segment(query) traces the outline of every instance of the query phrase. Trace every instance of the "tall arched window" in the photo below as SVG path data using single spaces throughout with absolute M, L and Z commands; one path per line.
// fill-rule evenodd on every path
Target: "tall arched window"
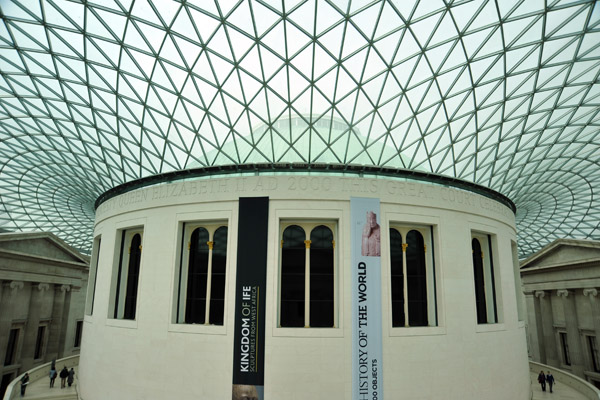
M 492 239 L 490 235 L 477 233 L 472 233 L 472 247 L 473 269 L 477 319 L 477 324 L 498 323 L 498 314 L 496 298 L 496 291 L 495 278 L 493 264 Z
M 141 256 L 141 234 L 135 234 L 131 242 L 129 263 L 128 268 L 125 302 L 124 319 L 135 319 L 139 276 L 139 272 Z
M 185 323 L 193 323 L 204 324 L 205 320 L 206 302 L 206 287 L 208 278 L 209 240 L 209 235 L 207 229 L 200 227 L 194 230 L 191 236 L 189 254 L 187 289 L 185 315 Z
M 310 242 L 310 262 L 309 266 L 310 272 L 310 327 L 333 327 L 334 313 L 334 272 L 333 233 L 328 227 L 321 225 L 315 228 L 311 231 Z
M 394 327 L 401 327 L 405 326 L 404 299 L 404 283 L 402 237 L 398 230 L 392 228 L 390 231 L 390 242 L 391 282 L 392 308 L 392 323 Z
M 391 305 L 392 327 L 399 327 L 433 326 L 437 324 L 435 285 L 435 268 L 432 254 L 427 254 L 427 243 L 433 248 L 433 240 L 431 236 L 431 227 L 412 227 L 392 223 L 390 229 L 390 265 Z
M 117 279 L 114 291 L 114 312 L 113 317 L 120 319 L 135 319 L 137 302 L 140 268 L 142 249 L 142 230 L 121 230 L 120 255 L 117 273 Z
M 187 243 L 187 252 L 184 245 L 182 251 L 179 284 L 179 292 L 177 308 L 177 323 L 212 325 L 223 325 L 225 296 L 228 227 L 218 224 L 184 223 L 182 243 Z
M 283 233 L 282 240 L 281 261 L 282 259 L 281 274 L 281 288 L 280 325 L 283 327 L 304 327 L 305 311 L 305 271 L 306 263 L 305 240 L 305 231 L 300 227 L 295 224 L 286 228 Z
M 286 224 L 282 235 L 281 258 L 280 311 L 279 326 L 284 327 L 335 327 L 335 258 L 334 249 L 335 241 L 332 229 L 324 224 L 312 223 L 300 223 L 298 224 Z M 306 232 L 310 232 L 309 240 Z
M 228 232 L 228 228 L 224 226 L 217 229 L 214 234 L 212 257 L 212 267 L 210 291 L 210 301 L 209 324 L 222 325 L 224 316 L 225 289 L 226 267 L 227 240 Z
M 406 251 L 408 300 L 409 326 L 428 326 L 427 303 L 427 281 L 425 261 L 425 249 L 423 237 L 417 230 L 411 230 L 407 236 L 406 242 L 408 246 Z

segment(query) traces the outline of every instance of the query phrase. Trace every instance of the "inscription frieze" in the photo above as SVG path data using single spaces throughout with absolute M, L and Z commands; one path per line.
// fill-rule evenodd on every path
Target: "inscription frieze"
M 491 212 L 507 217 L 512 217 L 512 211 L 501 203 L 481 195 L 449 187 L 397 180 L 353 178 L 330 176 L 259 176 L 216 179 L 203 179 L 162 184 L 129 192 L 106 201 L 97 208 L 97 217 L 101 217 L 108 212 L 117 211 L 122 208 L 146 205 L 150 206 L 157 201 L 193 198 L 204 201 L 229 195 L 233 198 L 255 194 L 268 194 L 277 192 L 310 193 L 327 196 L 327 193 L 344 193 L 350 195 L 361 195 L 378 196 L 384 201 L 395 200 L 401 202 L 405 199 L 410 201 L 421 200 L 437 201 L 453 206 L 479 207 L 486 212 Z

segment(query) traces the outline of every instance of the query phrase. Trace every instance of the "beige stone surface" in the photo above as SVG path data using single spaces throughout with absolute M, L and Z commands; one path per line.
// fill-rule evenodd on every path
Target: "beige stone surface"
M 563 400 L 588 400 L 588 398 L 581 393 L 570 387 L 559 382 L 556 382 L 553 387 L 553 393 L 549 393 L 549 386 L 546 387 L 546 392 L 542 391 L 541 386 L 537 381 L 537 375 L 534 373 L 530 373 L 531 384 L 533 395 L 532 400 L 550 399 Z
M 514 216 L 508 208 L 482 196 L 451 188 L 397 180 L 298 175 L 264 177 L 258 176 L 166 184 L 144 189 L 113 198 L 98 209 L 94 237 L 101 240 L 96 274 L 94 312 L 86 317 L 80 364 L 81 395 L 85 400 L 120 399 L 231 399 L 238 230 L 238 197 L 269 196 L 269 227 L 267 249 L 265 352 L 265 399 L 352 399 L 352 307 L 350 197 L 380 197 L 381 230 L 387 232 L 392 223 L 430 227 L 435 244 L 427 249 L 435 253 L 436 298 L 438 322 L 436 326 L 401 328 L 391 326 L 391 286 L 389 246 L 389 234 L 381 237 L 381 281 L 383 365 L 382 369 L 384 397 L 390 399 L 446 399 L 528 400 L 530 391 L 524 321 L 520 320 L 516 309 L 521 287 L 515 281 L 512 245 L 516 240 Z M 280 224 L 295 220 L 334 220 L 337 225 L 336 240 L 338 305 L 337 324 L 334 328 L 282 328 L 278 326 Z M 227 221 L 228 231 L 224 326 L 175 324 L 182 230 L 183 222 Z M 136 320 L 113 319 L 120 244 L 119 230 L 144 229 L 136 315 Z M 471 241 L 472 232 L 490 234 L 495 250 L 493 255 L 499 323 L 477 325 Z

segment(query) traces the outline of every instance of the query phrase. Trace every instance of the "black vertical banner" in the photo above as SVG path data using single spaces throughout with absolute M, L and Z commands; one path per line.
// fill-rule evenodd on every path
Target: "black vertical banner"
M 267 254 L 267 238 L 269 197 L 255 197 L 253 198 L 239 198 L 239 204 L 236 290 L 235 297 L 235 324 L 233 360 L 233 399 L 250 398 L 263 399 L 264 372 L 265 312 L 265 301 Z

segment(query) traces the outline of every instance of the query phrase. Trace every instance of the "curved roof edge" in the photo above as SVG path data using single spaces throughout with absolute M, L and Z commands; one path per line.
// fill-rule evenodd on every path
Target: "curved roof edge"
M 354 174 L 359 176 L 368 175 L 411 179 L 466 190 L 500 202 L 516 213 L 516 206 L 509 198 L 502 194 L 486 187 L 467 181 L 442 175 L 412 170 L 370 166 L 347 164 L 289 163 L 263 163 L 259 164 L 244 164 L 206 167 L 182 170 L 149 176 L 119 185 L 103 193 L 95 200 L 95 210 L 104 202 L 114 197 L 137 189 L 162 183 L 194 178 L 225 175 L 254 173 L 255 174 L 279 172 L 286 173 L 316 172 L 321 173 L 343 173 Z

